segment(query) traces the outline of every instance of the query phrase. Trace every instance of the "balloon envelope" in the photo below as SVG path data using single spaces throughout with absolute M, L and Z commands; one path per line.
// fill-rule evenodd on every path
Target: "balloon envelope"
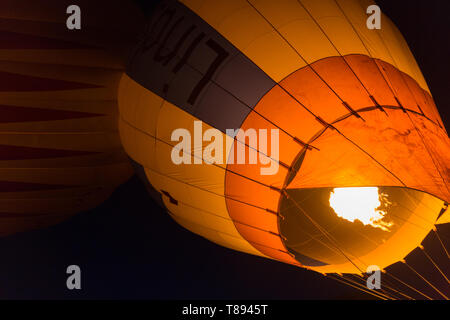
M 186 228 L 218 244 L 237 250 L 324 272 L 362 273 L 371 265 L 385 267 L 399 261 L 420 244 L 442 214 L 445 203 L 449 201 L 449 140 L 428 87 L 414 58 L 400 32 L 386 16 L 381 17 L 381 30 L 368 30 L 366 9 L 373 2 L 356 0 L 210 1 L 163 1 L 151 15 L 142 41 L 135 49 L 119 88 L 120 132 L 124 147 L 153 194 L 163 203 L 174 220 Z M 223 160 L 212 164 L 194 161 L 209 153 L 213 139 L 201 135 L 209 129 L 216 129 L 215 139 L 224 143 Z M 226 129 L 240 129 L 245 131 L 270 132 L 278 129 L 278 140 L 267 139 L 265 148 L 244 137 L 230 135 Z M 244 148 L 247 155 L 256 150 L 261 161 L 253 164 L 232 162 L 230 155 L 240 147 Z M 192 139 L 191 150 L 177 150 L 178 140 L 172 136 L 179 128 L 187 130 Z M 174 152 L 189 159 L 189 163 L 173 163 Z M 261 169 L 273 165 L 279 169 L 273 174 L 261 175 Z M 345 198 L 345 188 L 356 188 L 352 198 Z M 332 194 L 338 194 L 337 203 L 331 205 Z M 377 206 L 370 208 L 364 207 L 374 199 Z M 358 201 L 363 194 L 367 201 Z M 356 211 L 356 218 L 348 214 Z
M 139 12 L 127 1 L 117 1 L 116 5 L 100 1 L 77 1 L 81 9 L 81 30 L 68 30 L 66 26 L 66 8 L 72 3 L 67 1 L 13 1 L 5 0 L 0 3 L 0 219 L 0 235 L 46 226 L 60 221 L 77 212 L 93 208 L 105 200 L 117 186 L 130 177 L 132 169 L 122 148 L 118 133 L 117 86 L 124 69 L 124 57 L 135 30 L 139 27 Z M 134 19 L 127 19 L 121 10 L 127 10 Z M 107 16 L 104 12 L 107 3 L 109 11 Z

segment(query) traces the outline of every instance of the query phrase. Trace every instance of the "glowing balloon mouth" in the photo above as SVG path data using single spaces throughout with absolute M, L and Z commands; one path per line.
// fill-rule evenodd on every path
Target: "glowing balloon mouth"
M 359 221 L 365 225 L 371 226 L 389 232 L 393 222 L 389 222 L 383 221 L 387 212 L 379 208 L 385 207 L 390 203 L 387 198 L 387 194 L 379 193 L 378 187 L 353 187 L 351 188 L 336 188 L 330 193 L 329 204 L 334 210 L 337 216 L 351 222 Z

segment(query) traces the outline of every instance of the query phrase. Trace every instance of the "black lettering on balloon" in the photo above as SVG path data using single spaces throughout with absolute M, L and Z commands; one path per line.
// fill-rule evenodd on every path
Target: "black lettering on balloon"
M 180 49 L 188 38 L 195 30 L 197 27 L 194 23 L 185 31 L 177 41 L 173 48 L 169 48 L 167 44 L 174 33 L 180 26 L 187 17 L 183 15 L 174 22 L 172 22 L 178 11 L 173 8 L 161 7 L 162 13 L 156 18 L 154 23 L 149 26 L 144 39 L 139 47 L 138 51 L 142 54 L 147 52 L 153 48 L 157 48 L 153 56 L 153 60 L 165 67 L 179 54 Z M 203 76 L 193 89 L 186 102 L 193 105 L 204 88 L 212 78 L 219 67 L 230 54 L 218 43 L 214 39 L 210 39 L 204 44 L 213 50 L 217 55 Z M 205 32 L 200 32 L 193 40 L 179 60 L 171 71 L 176 74 L 181 70 L 206 36 Z M 169 89 L 169 84 L 163 84 L 163 91 L 166 95 Z
M 159 16 L 155 22 L 149 29 L 145 36 L 145 39 L 141 47 L 141 52 L 144 53 L 151 49 L 155 45 L 160 42 L 160 40 L 164 33 L 167 29 L 175 14 L 176 10 L 174 9 L 167 9 Z M 162 26 L 158 33 L 156 30 L 158 26 Z M 163 24 L 162 21 L 165 17 L 166 19 Z
M 187 102 L 193 105 L 201 92 L 209 81 L 210 81 L 212 77 L 222 63 L 229 55 L 227 51 L 215 41 L 210 39 L 205 43 L 218 54 L 217 56 L 202 78 L 193 90 Z
M 192 42 L 191 45 L 190 45 L 181 59 L 173 69 L 173 73 L 177 73 L 187 61 L 189 59 L 193 52 L 201 41 L 205 36 L 205 33 L 201 32 Z
M 182 45 L 188 37 L 193 31 L 197 26 L 193 25 L 187 30 L 185 32 L 180 38 L 171 52 L 165 55 L 161 53 L 164 49 L 167 49 L 166 44 L 168 40 L 174 31 L 184 18 L 185 17 L 180 17 L 175 23 L 167 34 L 165 38 L 159 47 L 155 54 L 154 59 L 157 62 L 161 62 L 165 66 L 175 57 L 179 50 Z

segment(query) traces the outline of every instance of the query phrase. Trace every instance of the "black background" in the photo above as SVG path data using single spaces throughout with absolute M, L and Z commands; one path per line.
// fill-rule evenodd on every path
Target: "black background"
M 134 176 L 130 181 L 118 188 L 111 198 L 97 209 L 82 213 L 56 226 L 0 239 L 0 298 L 17 299 L 81 299 L 216 299 L 303 299 L 335 299 L 370 298 L 370 296 L 315 273 L 273 261 L 236 252 L 213 244 L 179 226 L 149 198 L 143 184 Z M 449 19 L 450 1 L 442 0 L 438 1 L 384 0 L 377 2 L 381 8 L 397 25 L 408 42 L 429 85 L 444 122 L 448 129 L 450 101 L 450 82 L 448 74 L 450 69 Z M 82 272 L 82 290 L 69 291 L 66 287 L 66 267 L 72 264 L 80 265 Z M 141 1 L 144 7 L 150 7 L 150 1 Z

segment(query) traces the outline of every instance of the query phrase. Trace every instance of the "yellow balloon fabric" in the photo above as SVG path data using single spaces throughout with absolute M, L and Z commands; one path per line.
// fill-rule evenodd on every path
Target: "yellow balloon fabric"
M 401 260 L 420 244 L 437 222 L 449 219 L 444 207 L 450 199 L 448 186 L 450 157 L 449 140 L 429 89 L 415 60 L 400 32 L 386 16 L 381 15 L 381 29 L 368 30 L 366 9 L 374 2 L 362 0 L 216 0 L 163 1 L 151 14 L 142 40 L 135 49 L 119 86 L 120 132 L 123 146 L 153 194 L 158 196 L 173 219 L 186 228 L 222 246 L 326 273 L 363 273 L 370 264 L 384 268 Z M 230 156 L 241 145 L 249 153 L 253 147 L 248 140 L 227 133 L 227 129 L 279 131 L 279 154 L 273 155 L 256 145 L 262 163 L 279 163 L 278 173 L 271 175 L 261 175 L 262 164 L 231 163 Z M 179 128 L 187 130 L 194 141 L 199 130 L 217 129 L 216 140 L 224 143 L 223 162 L 194 164 L 196 159 L 210 149 L 211 140 L 200 139 L 191 151 L 178 150 L 172 135 Z M 358 196 L 375 190 L 376 207 L 371 210 L 378 218 L 354 220 L 338 209 L 358 202 Z M 332 194 L 355 189 L 354 200 L 331 206 Z M 171 159 L 174 149 L 192 162 L 177 164 Z
M 144 18 L 133 1 L 76 1 L 83 15 L 80 31 L 66 28 L 68 1 L 29 1 L 1 0 L 0 11 L 0 236 L 55 224 L 76 213 L 96 207 L 135 172 L 142 178 L 151 194 L 181 226 L 221 246 L 325 273 L 363 273 L 373 264 L 383 269 L 400 261 L 420 245 L 436 224 L 449 223 L 450 140 L 424 77 L 401 33 L 385 15 L 381 14 L 381 29 L 367 28 L 367 8 L 375 3 L 369 0 L 162 0 L 152 11 L 144 28 Z M 184 133 L 189 137 L 181 142 Z

